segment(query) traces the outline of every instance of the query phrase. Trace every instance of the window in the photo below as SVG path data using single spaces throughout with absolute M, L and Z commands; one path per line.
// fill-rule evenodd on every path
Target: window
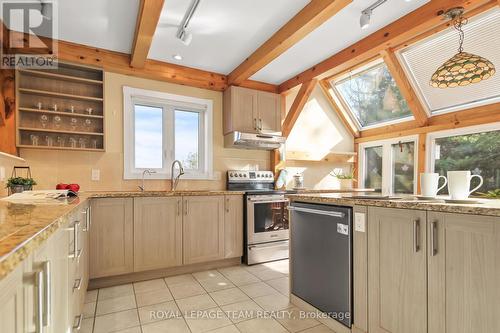
M 484 181 L 482 186 L 478 191 L 485 192 L 500 188 L 500 123 L 480 126 L 456 130 L 440 132 L 429 134 L 428 141 L 428 146 L 430 147 L 428 159 L 429 162 L 428 169 L 440 174 L 446 176 L 447 171 L 460 170 L 469 170 L 474 174 L 482 175 Z M 479 180 L 473 178 L 471 188 L 479 185 Z M 441 194 L 447 193 L 447 187 L 442 190 Z
M 481 105 L 494 103 L 500 101 L 500 75 L 497 74 L 487 80 L 467 86 L 444 89 L 432 88 L 429 83 L 431 77 L 435 70 L 447 60 L 457 53 L 459 35 L 452 27 L 399 51 L 399 57 L 406 73 L 413 87 L 429 114 L 434 115 L 449 112 L 462 110 Z M 464 26 L 465 37 L 464 44 L 464 51 L 476 54 L 487 58 L 496 65 L 500 64 L 500 33 L 500 9 L 495 8 L 482 14 L 469 19 L 469 23 Z
M 331 83 L 338 104 L 345 108 L 361 129 L 378 126 L 390 123 L 413 119 L 413 116 L 405 100 L 385 64 L 382 60 L 378 60 L 363 67 L 355 73 L 348 73 L 337 79 L 332 80 Z
M 212 175 L 212 101 L 208 100 L 139 89 L 124 87 L 124 179 L 141 179 L 144 169 L 150 169 L 156 172 L 150 177 L 160 179 L 166 179 L 170 177 L 171 164 L 176 159 L 180 160 L 186 172 L 185 178 L 192 179 L 210 179 Z
M 365 188 L 372 188 L 376 191 L 385 195 L 398 194 L 414 194 L 416 190 L 416 161 L 418 141 L 418 137 L 407 137 L 396 140 L 395 139 L 366 143 L 360 145 L 360 166 L 361 164 L 360 176 L 362 180 L 362 186 Z

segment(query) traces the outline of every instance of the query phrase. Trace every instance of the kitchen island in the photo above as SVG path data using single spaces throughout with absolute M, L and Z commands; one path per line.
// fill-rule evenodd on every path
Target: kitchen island
M 330 221 L 336 223 L 329 236 L 322 232 L 309 232 L 320 239 L 305 245 L 298 242 L 308 232 L 307 225 L 326 226 L 315 222 L 321 219 L 327 221 L 324 213 L 321 218 L 313 212 L 334 210 L 333 206 L 351 209 L 348 233 L 352 248 L 351 257 L 352 273 L 350 277 L 352 298 L 350 306 L 353 325 L 350 329 L 339 322 L 329 318 L 321 320 L 337 332 L 413 332 L 417 333 L 466 332 L 500 332 L 500 200 L 481 199 L 475 204 L 449 204 L 442 201 L 418 201 L 412 198 L 392 200 L 363 199 L 344 194 L 295 194 L 288 196 L 291 201 L 290 278 L 292 303 L 306 310 L 318 309 L 307 297 L 297 295 L 317 295 L 317 290 L 305 294 L 299 287 L 308 281 L 298 273 L 310 260 L 302 260 L 300 251 L 317 254 L 321 245 L 338 239 L 338 232 L 345 232 L 337 225 L 344 222 L 332 217 Z M 323 253 L 324 261 L 320 261 L 315 270 L 327 265 L 337 253 Z M 294 207 L 308 207 L 300 213 L 294 211 Z M 315 280 L 316 272 L 310 275 L 311 285 Z M 294 278 L 303 280 L 294 286 Z M 331 294 L 333 303 L 338 295 Z M 324 274 L 332 274 L 325 268 Z M 330 309 L 320 309 L 330 313 Z M 338 281 L 331 281 L 332 286 Z

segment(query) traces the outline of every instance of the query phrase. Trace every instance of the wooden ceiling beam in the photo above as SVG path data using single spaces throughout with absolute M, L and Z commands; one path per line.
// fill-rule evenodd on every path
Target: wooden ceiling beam
M 164 3 L 164 0 L 141 0 L 137 19 L 134 40 L 132 49 L 130 65 L 136 68 L 143 68 L 145 64 L 151 45 L 153 37 L 159 21 Z
M 356 138 L 360 136 L 360 133 L 356 125 L 352 120 L 349 115 L 346 114 L 337 104 L 334 99 L 332 95 L 332 89 L 329 82 L 325 80 L 321 80 L 319 83 L 322 90 L 331 107 L 340 119 L 346 129 Z
M 352 2 L 352 0 L 313 0 L 307 5 L 254 52 L 242 63 L 228 75 L 228 85 L 238 85 L 245 80 L 249 78 L 260 70 L 314 30 L 327 20 L 333 16 L 346 6 Z
M 408 106 L 413 114 L 416 121 L 419 126 L 426 126 L 429 117 L 420 100 L 414 90 L 401 65 L 395 54 L 392 50 L 382 50 L 381 55 L 400 91 L 406 101 Z
M 355 143 L 360 143 L 380 140 L 399 137 L 433 132 L 479 125 L 497 122 L 500 122 L 500 102 L 487 105 L 481 106 L 465 110 L 452 112 L 431 117 L 429 119 L 428 126 L 417 127 L 414 122 L 407 122 L 391 125 L 390 129 L 386 127 L 377 128 L 378 132 L 371 135 L 366 135 L 365 131 L 361 131 L 361 137 L 355 139 Z
M 288 137 L 305 105 L 307 102 L 318 80 L 314 79 L 313 80 L 303 83 L 291 107 L 286 116 L 282 126 L 282 134 L 284 137 Z
M 333 69 L 338 72 L 348 69 L 356 64 L 378 55 L 382 50 L 394 47 L 428 31 L 442 24 L 442 14 L 449 8 L 460 6 L 464 7 L 467 12 L 485 4 L 492 0 L 431 0 L 431 1 L 412 12 L 359 41 L 279 85 L 279 91 L 284 92 L 302 83 L 318 77 Z
M 135 68 L 130 65 L 130 55 L 123 53 L 102 49 L 64 41 L 58 41 L 58 47 L 57 56 L 59 60 L 84 65 L 93 66 L 111 72 L 173 83 L 205 89 L 219 91 L 224 91 L 227 87 L 227 76 L 221 74 L 154 60 L 146 60 L 143 68 Z M 265 91 L 273 92 L 277 92 L 277 86 L 255 81 L 247 80 L 242 83 L 243 86 Z M 9 31 L 13 36 L 14 40 L 28 38 L 22 33 Z M 46 42 L 50 40 L 46 38 L 40 38 Z

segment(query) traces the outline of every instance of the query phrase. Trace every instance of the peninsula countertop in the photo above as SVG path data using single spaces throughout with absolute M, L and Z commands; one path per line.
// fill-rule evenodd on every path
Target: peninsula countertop
M 382 207 L 408 209 L 465 214 L 490 216 L 499 217 L 500 223 L 500 200 L 496 199 L 477 199 L 479 203 L 469 204 L 457 204 L 447 203 L 441 198 L 434 200 L 418 200 L 410 196 L 399 199 L 395 199 L 357 198 L 353 195 L 337 193 L 300 193 L 296 194 L 291 194 L 287 195 L 291 201 L 295 201 L 342 205 L 353 206 L 353 205 Z

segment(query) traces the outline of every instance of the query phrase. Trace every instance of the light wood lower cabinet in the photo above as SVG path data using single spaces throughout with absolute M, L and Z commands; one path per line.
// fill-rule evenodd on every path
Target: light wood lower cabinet
M 428 321 L 429 333 L 447 333 L 500 332 L 500 218 L 496 217 L 477 216 L 430 212 L 428 218 L 428 237 L 429 241 L 428 250 Z
M 92 232 L 90 234 L 90 278 L 96 278 L 123 274 L 133 272 L 133 198 L 106 198 L 100 199 L 92 200 L 91 207 Z
M 166 197 L 164 198 L 135 198 L 134 201 L 134 272 L 172 267 L 182 265 L 182 197 Z
M 24 333 L 28 330 L 25 326 L 25 304 L 24 299 L 23 266 L 21 265 L 0 281 L 0 332 Z
M 409 210 L 369 207 L 368 211 L 369 221 L 368 248 L 369 264 L 368 268 L 369 306 L 369 333 L 425 333 L 427 329 L 427 290 L 426 267 L 426 211 Z
M 241 196 L 225 196 L 224 209 L 224 258 L 242 257 L 243 253 L 243 201 Z
M 212 261 L 224 258 L 224 196 L 193 196 L 191 197 L 183 197 L 183 207 L 184 211 L 183 222 L 183 264 L 191 264 Z

